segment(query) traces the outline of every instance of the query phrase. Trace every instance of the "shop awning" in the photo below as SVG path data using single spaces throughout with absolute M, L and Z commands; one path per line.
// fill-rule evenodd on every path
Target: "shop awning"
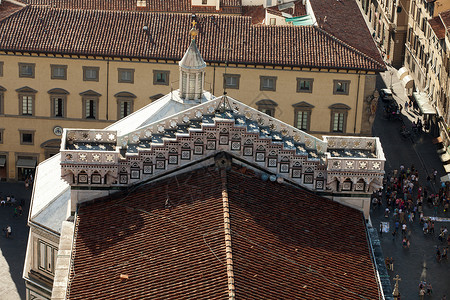
M 414 91 L 413 96 L 415 100 L 418 105 L 421 112 L 423 114 L 435 115 L 436 113 L 436 109 L 432 106 L 426 93 L 420 92 L 421 93 L 415 92 Z
M 6 158 L 4 157 L 0 157 L 0 167 L 4 167 L 6 162 Z
M 298 26 L 308 26 L 313 25 L 313 20 L 311 16 L 309 15 L 304 15 L 304 16 L 288 18 L 285 19 L 286 22 L 292 22 L 293 25 Z
M 35 168 L 37 162 L 35 158 L 19 158 L 16 163 L 16 167 L 21 168 Z
M 398 76 L 400 80 L 404 80 L 402 79 L 407 76 L 408 74 L 409 76 L 409 70 L 405 67 L 403 67 L 399 69 L 398 72 Z
M 413 76 L 407 75 L 402 79 L 403 84 L 405 88 L 405 89 L 409 89 L 413 88 L 413 85 L 414 81 L 412 77 Z

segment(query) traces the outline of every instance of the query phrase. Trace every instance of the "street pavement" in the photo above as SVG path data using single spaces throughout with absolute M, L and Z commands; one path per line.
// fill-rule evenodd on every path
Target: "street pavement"
M 401 295 L 401 299 L 419 299 L 419 283 L 423 280 L 432 284 L 433 290 L 432 295 L 426 295 L 424 299 L 441 299 L 445 294 L 450 300 L 450 262 L 446 260 L 438 262 L 435 255 L 437 245 L 441 248 L 446 245 L 438 240 L 438 234 L 430 235 L 424 235 L 417 216 L 413 223 L 406 223 L 411 231 L 409 238 L 411 245 L 409 249 L 403 249 L 401 236 L 394 237 L 389 233 L 384 233 L 379 236 L 384 257 L 394 257 L 394 271 L 388 271 L 393 286 L 392 278 L 398 274 L 400 277 L 399 288 Z M 416 121 L 419 116 L 418 111 L 402 112 L 402 120 L 387 120 L 383 113 L 384 104 L 380 100 L 373 128 L 373 135 L 380 138 L 386 158 L 385 173 L 392 173 L 393 169 L 398 169 L 402 163 L 407 169 L 413 165 L 419 172 L 419 182 L 422 186 L 426 186 L 431 192 L 438 191 L 440 185 L 439 178 L 446 174 L 438 155 L 436 146 L 432 142 L 433 136 L 428 133 L 422 133 L 407 139 L 401 136 L 400 131 L 403 124 L 411 131 L 412 121 Z M 391 84 L 391 70 L 392 72 L 392 87 L 395 100 L 404 107 L 405 102 L 408 98 L 404 89 L 397 76 L 395 69 L 391 69 L 377 77 L 377 88 L 389 88 Z M 371 209 L 371 222 L 374 228 L 379 228 L 380 222 L 390 222 L 390 229 L 394 227 L 392 211 L 388 219 L 384 217 L 385 204 L 383 207 Z M 434 168 L 438 171 L 437 181 L 428 183 L 426 177 L 432 174 Z M 433 208 L 424 204 L 424 216 L 433 216 L 434 212 Z M 442 225 L 450 228 L 450 219 L 446 222 L 435 222 L 436 233 Z M 450 217 L 450 213 L 444 213 L 442 206 L 437 213 L 439 217 Z
M 0 197 L 4 198 L 9 195 L 13 195 L 19 204 L 23 200 L 23 215 L 15 218 L 14 213 L 14 206 L 0 206 L 0 228 L 2 229 L 9 225 L 12 227 L 12 236 L 7 239 L 2 230 L 0 238 L 0 300 L 15 300 L 26 299 L 25 290 L 25 283 L 22 278 L 22 274 L 25 257 L 29 229 L 27 225 L 27 219 L 31 195 L 31 188 L 26 189 L 23 182 L 13 183 L 0 182 Z

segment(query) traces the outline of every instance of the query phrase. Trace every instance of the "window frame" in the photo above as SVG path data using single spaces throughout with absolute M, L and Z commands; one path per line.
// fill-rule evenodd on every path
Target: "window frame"
M 67 100 L 67 99 L 66 95 L 60 94 L 52 94 L 50 95 L 51 109 L 51 117 L 56 118 L 65 118 L 67 109 L 66 110 L 67 104 L 66 106 Z M 57 116 L 56 114 L 55 107 L 55 100 L 57 99 L 61 99 L 62 101 L 62 114 L 61 116 Z
M 300 93 L 312 93 L 314 80 L 313 78 L 297 78 L 297 92 Z M 301 89 L 300 86 L 301 81 L 309 82 L 310 84 L 309 88 L 308 90 L 304 89 Z
M 92 66 L 83 66 L 83 81 L 90 81 L 99 82 L 99 73 L 100 67 Z M 87 71 L 92 71 L 90 70 L 95 70 L 96 72 L 96 78 L 89 78 L 85 75 L 87 75 Z
M 19 69 L 19 78 L 35 78 L 35 63 L 20 63 L 19 61 L 18 65 Z M 33 74 L 25 74 L 22 72 L 22 68 L 27 66 L 31 67 L 31 73 Z
M 0 87 L 0 115 L 4 115 L 4 91 L 6 91 L 6 89 L 1 86 Z
M 34 145 L 35 139 L 35 130 L 23 129 L 19 129 L 20 143 L 20 145 Z M 25 141 L 24 140 L 24 135 L 26 134 L 30 134 L 31 136 L 31 142 Z
M 129 68 L 118 68 L 118 83 L 129 83 L 133 84 L 134 82 L 134 75 L 135 69 Z M 131 76 L 131 78 L 130 80 L 124 79 L 122 78 L 122 74 L 126 72 L 130 72 Z
M 49 243 L 44 241 L 40 239 L 38 239 L 37 244 L 37 266 L 39 270 L 49 274 L 54 275 L 55 273 L 56 261 L 58 249 L 54 246 Z M 51 264 L 49 267 L 49 249 L 51 252 Z M 42 253 L 42 248 L 40 247 L 43 247 L 45 253 Z M 42 266 L 42 262 L 44 262 L 45 266 Z
M 19 115 L 24 116 L 34 116 L 35 112 L 35 94 L 33 93 L 25 92 L 21 92 L 23 93 L 19 93 Z M 23 103 L 24 97 L 31 97 L 32 104 L 31 107 L 31 113 L 26 113 L 25 115 L 23 108 L 24 108 Z M 27 110 L 28 112 L 28 109 Z
M 83 115 L 83 119 L 90 120 L 98 120 L 99 100 L 98 96 L 83 96 L 83 100 L 82 98 L 83 103 L 82 108 L 83 108 L 83 112 L 82 117 Z M 87 111 L 87 107 L 88 101 L 94 101 L 94 116 L 92 117 L 88 116 L 86 112 Z
M 62 65 L 52 64 L 50 65 L 51 69 L 51 79 L 54 80 L 67 80 L 67 70 L 68 66 L 66 65 Z M 54 74 L 55 69 L 58 69 L 56 68 L 60 68 L 64 70 L 64 75 L 62 76 L 58 76 Z
M 120 92 L 114 95 L 116 97 L 117 103 L 117 120 L 119 120 L 125 117 L 126 117 L 134 112 L 134 101 L 137 97 L 132 93 L 128 92 Z M 130 107 L 129 106 L 129 111 L 126 115 L 122 116 L 122 112 L 121 108 L 124 103 L 129 103 Z
M 350 85 L 351 81 L 349 80 L 333 80 L 333 94 L 336 95 L 349 95 Z M 346 88 L 344 92 L 338 91 L 338 89 L 337 88 L 339 83 L 344 83 L 346 84 Z
M 164 70 L 153 70 L 153 85 L 164 85 L 168 86 L 170 82 L 170 71 Z M 165 74 L 166 76 L 166 80 L 163 82 L 161 82 L 157 81 L 157 77 L 159 73 Z
M 231 74 L 225 73 L 227 74 L 223 74 L 223 88 L 226 89 L 239 89 L 240 83 L 240 79 L 241 75 L 239 74 Z M 231 85 L 227 84 L 227 78 L 236 78 L 237 83 L 235 84 L 237 85 Z
M 260 90 L 263 91 L 276 91 L 276 87 L 277 77 L 275 76 L 260 76 Z M 265 79 L 269 79 L 273 80 L 273 87 L 264 87 L 264 80 L 267 80 Z
M 303 131 L 310 131 L 311 121 L 312 109 L 313 111 L 314 106 L 304 101 L 291 105 L 294 107 L 294 127 Z M 307 120 L 306 129 L 297 127 L 299 121 L 298 118 L 298 113 L 300 112 L 304 113 L 303 112 L 307 114 Z
M 4 62 L 2 61 L 0 61 L 0 77 L 3 77 L 3 72 Z
M 0 144 L 3 144 L 4 142 L 4 130 L 5 130 L 4 128 L 0 128 Z
M 330 132 L 333 133 L 340 133 L 345 134 L 346 132 L 347 123 L 348 117 L 348 113 L 351 109 L 352 108 L 347 105 L 342 103 L 339 103 L 329 106 L 330 112 Z M 337 131 L 334 130 L 335 116 L 337 114 L 343 114 L 342 131 L 336 130 Z
M 262 112 L 270 116 L 270 117 L 274 117 L 275 116 L 275 112 L 278 105 L 275 101 L 268 99 L 264 99 L 260 100 L 255 103 L 257 106 L 258 111 Z M 268 114 L 263 110 L 268 110 L 272 113 L 270 114 Z

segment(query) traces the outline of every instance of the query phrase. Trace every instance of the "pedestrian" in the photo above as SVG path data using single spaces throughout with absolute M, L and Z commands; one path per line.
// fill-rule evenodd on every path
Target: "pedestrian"
M 436 258 L 439 263 L 441 259 L 441 254 L 440 250 L 438 246 L 436 246 Z
M 383 225 L 381 221 L 380 223 L 380 238 L 382 236 L 383 230 Z
M 402 225 L 402 236 L 405 237 L 406 236 L 407 228 L 406 224 L 404 222 Z
M 3 229 L 3 230 L 5 234 L 5 237 L 8 238 L 10 237 L 12 233 L 12 229 L 10 225 L 6 225 L 8 226 Z
M 389 260 L 390 270 L 393 271 L 394 271 L 394 260 L 391 256 Z
M 448 251 L 448 247 L 445 247 L 442 252 L 441 258 L 443 259 L 447 259 Z
M 419 290 L 419 294 L 420 300 L 423 300 L 424 298 L 425 292 L 423 288 L 422 288 Z
M 427 295 L 431 295 L 432 293 L 432 288 L 431 283 L 428 283 L 426 289 L 427 287 Z
M 433 179 L 436 183 L 437 173 L 438 173 L 436 169 L 433 169 Z

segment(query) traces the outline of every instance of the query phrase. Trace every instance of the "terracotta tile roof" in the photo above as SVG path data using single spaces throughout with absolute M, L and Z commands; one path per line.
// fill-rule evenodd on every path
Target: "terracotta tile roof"
M 439 15 L 444 26 L 449 30 L 450 30 L 450 10 L 446 10 L 448 11 L 445 11 L 439 14 Z
M 1 1 L 0 6 L 0 21 L 1 21 L 6 18 L 23 8 L 23 6 L 19 5 L 6 1 Z
M 293 7 L 288 7 L 284 9 L 280 9 L 280 7 L 285 7 L 283 6 L 274 6 L 266 9 L 272 14 L 276 14 L 274 15 L 282 16 L 282 13 L 286 13 L 292 15 L 292 17 L 297 17 L 301 16 L 306 15 L 306 8 L 303 4 L 301 0 L 293 2 Z
M 192 13 L 216 13 L 237 14 L 241 14 L 241 0 L 221 0 L 220 6 L 220 10 L 216 10 L 215 6 L 191 6 L 191 0 L 146 0 L 146 6 L 142 8 L 137 8 L 137 0 L 54 0 L 18 0 L 22 3 L 36 5 L 47 5 L 56 8 L 83 9 L 106 10 L 124 10 L 131 11 L 142 10 L 154 12 Z
M 236 298 L 250 299 L 378 299 L 378 288 L 366 239 L 365 226 L 361 212 L 289 185 L 263 181 L 247 171 L 246 175 L 230 170 L 222 179 L 220 173 L 213 168 L 193 171 L 138 188 L 123 196 L 100 200 L 79 208 L 76 223 L 73 262 L 67 299 L 225 299 L 228 295 L 228 283 L 232 282 Z M 227 246 L 232 255 L 226 260 L 226 243 L 227 229 L 223 224 L 229 224 L 231 229 L 231 241 Z M 119 278 L 120 274 L 128 275 L 129 279 L 121 282 Z M 222 193 L 222 186 L 227 189 Z M 226 212 L 229 207 L 229 218 Z
M 357 4 L 355 0 L 310 0 L 311 5 L 317 20 L 319 26 L 336 37 L 365 54 L 375 59 L 380 63 L 384 65 L 383 59 L 381 57 L 378 50 Z
M 439 40 L 440 39 L 444 39 L 445 37 L 445 27 L 441 20 L 440 16 L 437 16 L 433 18 L 428 20 L 429 23 L 433 31 Z
M 242 15 L 245 16 L 251 17 L 252 23 L 252 24 L 257 25 L 261 25 L 265 19 L 265 9 L 263 5 L 259 5 L 261 6 L 243 6 L 242 9 Z
M 0 50 L 13 51 L 42 52 L 46 53 L 146 58 L 180 60 L 189 45 L 188 32 L 191 26 L 191 16 L 187 14 L 165 14 L 141 12 L 56 9 L 42 6 L 28 6 L 0 23 Z M 198 40 L 198 47 L 206 62 L 220 62 L 227 61 L 234 63 L 316 67 L 372 70 L 379 71 L 384 70 L 385 65 L 347 45 L 326 32 L 316 27 L 278 26 L 251 26 L 251 18 L 238 16 L 202 16 L 197 16 L 199 33 Z M 147 31 L 143 30 L 144 24 L 148 27 Z M 225 47 L 233 50 L 224 51 Z

